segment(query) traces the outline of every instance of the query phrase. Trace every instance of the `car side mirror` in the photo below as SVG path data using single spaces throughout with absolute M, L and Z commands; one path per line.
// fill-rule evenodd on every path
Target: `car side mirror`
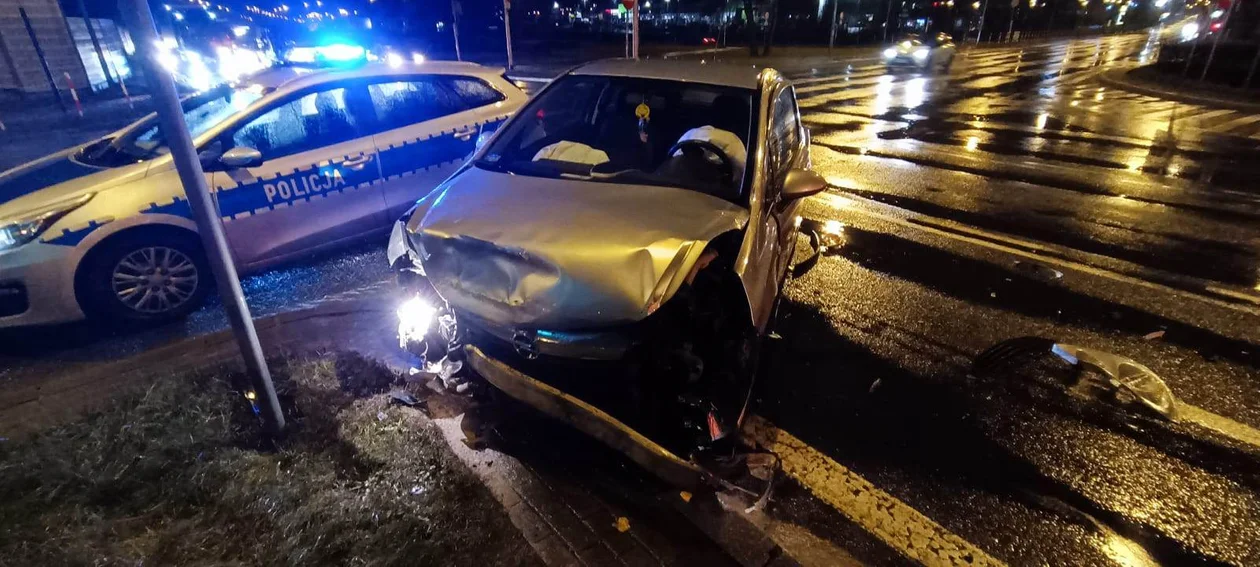
M 792 169 L 787 174 L 781 189 L 780 196 L 783 201 L 789 201 L 814 195 L 824 190 L 827 186 L 826 179 L 810 170 L 798 169 Z
M 502 123 L 496 123 L 494 124 L 486 124 L 482 125 L 481 129 L 476 139 L 474 152 L 481 150 L 482 148 L 497 131 L 501 124 Z
M 260 151 L 253 148 L 242 146 L 238 146 L 230 149 L 218 158 L 219 163 L 229 168 L 238 168 L 253 167 L 263 163 L 263 158 Z

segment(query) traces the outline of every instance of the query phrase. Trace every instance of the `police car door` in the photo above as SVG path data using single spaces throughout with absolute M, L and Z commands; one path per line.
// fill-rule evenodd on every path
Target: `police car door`
M 377 156 L 367 124 L 371 110 L 364 82 L 330 83 L 286 97 L 229 129 L 220 140 L 225 148 L 253 148 L 261 154 L 260 164 L 219 172 L 214 176 L 219 206 L 238 263 L 247 268 L 284 259 L 383 229 L 387 226 L 380 189 L 374 184 L 380 177 Z
M 503 110 L 495 104 L 505 100 L 505 96 L 482 80 L 472 76 L 440 75 L 425 75 L 394 78 L 373 84 L 368 87 L 381 129 L 374 138 L 380 156 L 383 180 L 382 188 L 389 218 L 395 219 L 407 211 L 416 200 L 426 195 L 454 172 L 473 151 L 480 128 L 485 123 L 503 119 Z

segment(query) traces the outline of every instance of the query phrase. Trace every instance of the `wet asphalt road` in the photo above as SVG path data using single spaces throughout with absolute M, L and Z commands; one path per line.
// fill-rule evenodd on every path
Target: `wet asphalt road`
M 1257 318 L 1260 194 L 1251 183 L 1260 151 L 1260 116 L 1174 103 L 1107 89 L 1096 76 L 1152 56 L 1145 35 L 968 51 L 947 76 L 887 71 L 873 61 L 797 80 L 803 118 L 813 131 L 814 167 L 832 182 L 832 193 L 809 202 L 805 216 L 842 223 L 840 244 L 790 283 L 778 330 L 781 335 L 757 410 L 763 417 L 1003 562 L 1025 565 L 1260 563 L 1260 451 L 1251 428 L 1260 427 L 1260 333 Z M 1193 413 L 1175 425 L 1069 387 L 1073 375 L 1050 358 L 981 378 L 969 377 L 969 364 L 985 347 L 1029 334 L 1133 357 L 1159 374 Z M 781 515 L 806 501 L 788 497 Z
M 1260 564 L 1260 447 L 1238 440 L 1260 426 L 1260 306 L 1260 191 L 1253 186 L 1260 155 L 1260 116 L 1183 104 L 1113 90 L 1100 83 L 1098 75 L 1154 56 L 1148 36 L 1132 35 L 964 51 L 948 74 L 889 73 L 866 51 L 848 63 L 788 71 L 798 84 L 802 114 L 813 135 L 815 167 L 834 187 L 807 204 L 805 216 L 842 223 L 840 244 L 791 279 L 756 411 L 769 421 L 999 560 L 1020 565 Z M 1047 362 L 979 378 L 967 376 L 972 357 L 998 341 L 1030 334 L 1128 355 L 1152 368 L 1193 409 L 1190 419 L 1170 425 L 1062 385 L 1071 379 L 1063 369 Z M 225 327 L 215 304 L 176 326 L 128 333 L 75 325 L 0 339 L 0 380 L 9 381 L 130 354 L 169 340 Z M 248 278 L 244 285 L 256 315 L 280 312 L 388 280 L 381 247 L 370 245 Z M 861 537 L 862 526 L 806 496 L 809 487 L 790 483 L 781 490 L 771 516 L 804 527 L 865 562 L 887 564 L 902 551 Z

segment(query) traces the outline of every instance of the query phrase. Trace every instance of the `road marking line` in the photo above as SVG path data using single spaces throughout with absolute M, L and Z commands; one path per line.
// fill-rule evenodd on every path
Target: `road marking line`
M 830 201 L 829 205 L 842 210 L 880 219 L 904 227 L 1000 251 L 1040 263 L 1049 264 L 1169 294 L 1175 297 L 1189 298 L 1218 307 L 1249 314 L 1260 315 L 1260 309 L 1228 302 L 1207 296 L 1145 280 L 1117 272 L 1057 257 L 1037 254 L 980 238 L 967 236 L 921 223 L 914 223 L 896 216 L 855 207 L 853 203 L 859 201 L 903 211 L 913 217 L 932 220 L 947 226 L 951 225 L 966 226 L 968 231 L 978 234 L 990 235 L 994 238 L 1013 243 L 1015 239 L 945 219 L 926 215 L 854 195 L 838 195 L 834 193 L 822 193 L 819 198 Z M 1021 246 L 1036 247 L 1033 243 Z M 1068 248 L 1076 253 L 1082 251 Z
M 744 434 L 750 439 L 780 457 L 784 472 L 808 489 L 812 494 L 903 555 L 928 567 L 981 566 L 1001 566 L 1005 564 L 911 507 L 785 431 L 779 429 L 755 414 L 745 422 Z
M 1223 133 L 1238 129 L 1244 126 L 1260 121 L 1260 114 L 1255 114 L 1253 115 L 1245 115 L 1240 118 L 1235 119 L 1216 126 L 1214 130 Z
M 1181 120 L 1191 119 L 1196 120 L 1205 120 L 1213 118 L 1235 112 L 1233 109 L 1220 109 L 1197 114 L 1190 114 L 1182 116 Z
M 1176 421 L 1194 423 L 1231 439 L 1256 447 L 1260 447 L 1260 431 L 1247 425 L 1182 401 L 1178 400 L 1177 408 L 1178 416 Z

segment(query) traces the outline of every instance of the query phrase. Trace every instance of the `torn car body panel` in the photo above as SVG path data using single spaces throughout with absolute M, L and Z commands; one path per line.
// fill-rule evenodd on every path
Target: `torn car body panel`
M 566 422 L 603 443 L 617 450 L 664 480 L 678 487 L 694 489 L 704 484 L 706 474 L 694 464 L 686 461 L 605 412 L 586 402 L 520 372 L 507 365 L 484 354 L 477 346 L 465 346 L 466 357 L 473 369 L 498 389 L 516 399 L 540 410 L 552 417 Z
M 407 228 L 408 238 L 421 254 L 424 273 L 446 302 L 489 323 L 514 328 L 579 329 L 620 325 L 642 320 L 676 293 L 711 239 L 729 231 L 743 229 L 748 221 L 748 210 L 704 193 L 646 185 L 627 186 L 587 181 L 519 176 L 473 168 L 449 181 L 424 214 L 414 214 Z

